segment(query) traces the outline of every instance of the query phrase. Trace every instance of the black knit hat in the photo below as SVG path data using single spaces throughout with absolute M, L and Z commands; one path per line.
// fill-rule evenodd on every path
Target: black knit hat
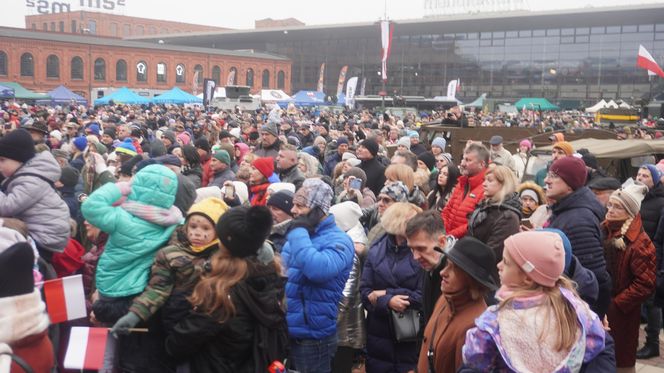
M 0 272 L 0 298 L 10 297 L 20 295 L 32 293 L 34 290 L 34 279 L 32 270 L 34 262 L 34 255 L 32 249 L 28 243 L 20 242 L 9 247 L 0 254 L 0 268 L 3 268 Z
M 371 139 L 367 139 L 363 141 L 358 145 L 365 147 L 374 157 L 378 154 L 379 149 L 379 145 L 378 144 L 375 140 Z
M 426 164 L 427 167 L 430 171 L 435 165 L 435 156 L 430 151 L 426 151 L 418 155 L 417 159 L 421 161 Z
M 210 144 L 207 138 L 203 137 L 200 137 L 194 141 L 194 145 L 195 147 L 203 150 L 209 153 L 211 151 Z
M 292 216 L 291 210 L 293 206 L 293 201 L 294 193 L 288 190 L 280 190 L 270 196 L 267 202 L 267 206 L 272 206 L 284 212 L 290 216 Z
M 75 187 L 78 183 L 80 172 L 75 168 L 71 167 L 68 166 L 63 168 L 62 167 L 60 181 L 65 187 Z
M 35 156 L 35 149 L 33 140 L 29 132 L 23 129 L 17 129 L 0 138 L 0 157 L 2 157 L 18 161 L 24 163 L 31 159 Z
M 224 246 L 232 256 L 242 258 L 255 255 L 270 233 L 272 225 L 272 217 L 268 208 L 264 206 L 255 206 L 251 207 L 239 206 L 231 209 L 222 215 L 217 223 L 216 228 L 217 235 Z
M 110 137 L 114 140 L 116 139 L 116 131 L 114 129 L 110 128 L 106 128 L 103 133 L 104 134 Z

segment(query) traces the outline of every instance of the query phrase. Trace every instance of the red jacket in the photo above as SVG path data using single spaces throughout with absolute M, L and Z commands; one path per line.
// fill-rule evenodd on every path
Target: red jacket
M 447 204 L 441 213 L 447 234 L 459 239 L 466 235 L 467 231 L 468 217 L 475 209 L 477 205 L 483 198 L 484 193 L 483 186 L 484 178 L 486 170 L 484 170 L 472 177 L 464 176 L 459 177 L 458 185 L 454 188 Z M 467 184 L 469 187 L 468 193 L 465 193 Z
M 211 155 L 210 157 L 209 155 L 207 160 L 201 160 L 201 164 L 203 172 L 202 173 L 201 187 L 207 187 L 210 182 L 214 179 L 214 173 L 210 167 L 211 161 Z

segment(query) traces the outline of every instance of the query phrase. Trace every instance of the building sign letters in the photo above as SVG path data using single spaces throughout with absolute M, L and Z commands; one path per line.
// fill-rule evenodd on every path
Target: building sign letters
M 34 9 L 39 14 L 59 13 L 72 11 L 72 6 L 76 7 L 77 6 L 82 9 L 99 10 L 111 11 L 118 10 L 126 6 L 126 0 L 79 0 L 77 3 L 75 0 L 71 1 L 36 0 L 25 0 L 26 7 Z

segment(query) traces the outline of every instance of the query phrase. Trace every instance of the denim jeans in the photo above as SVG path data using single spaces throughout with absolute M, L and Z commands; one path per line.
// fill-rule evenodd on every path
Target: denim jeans
M 319 340 L 309 339 L 297 339 L 291 338 L 290 343 L 290 357 L 295 369 L 301 373 L 331 373 L 331 363 L 337 348 L 337 333 Z

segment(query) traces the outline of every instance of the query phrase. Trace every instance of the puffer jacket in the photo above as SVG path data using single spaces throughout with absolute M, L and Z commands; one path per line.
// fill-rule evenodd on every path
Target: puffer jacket
M 642 220 L 643 228 L 648 235 L 649 238 L 654 239 L 657 231 L 657 226 L 661 217 L 664 206 L 664 185 L 660 184 L 647 193 L 642 202 L 640 212 Z
M 70 229 L 69 224 L 69 209 L 67 205 L 54 188 L 52 184 L 59 180 L 61 175 L 61 168 L 50 152 L 40 152 L 22 166 L 10 177 L 4 180 L 1 186 L 0 201 L 0 216 L 17 218 L 25 223 L 31 236 L 37 243 L 39 247 L 50 252 L 63 252 L 69 238 Z
M 303 228 L 292 229 L 287 235 L 287 241 L 283 248 L 282 259 L 287 269 L 288 281 L 286 285 L 288 333 L 292 338 L 311 339 L 321 339 L 335 334 L 339 302 L 353 263 L 354 249 L 352 241 L 348 235 L 335 225 L 334 216 L 329 215 L 320 222 L 312 236 Z
M 462 238 L 466 235 L 468 227 L 468 217 L 475 209 L 477 205 L 484 197 L 483 183 L 485 174 L 485 170 L 471 177 L 465 176 L 460 176 L 456 186 L 453 190 L 450 198 L 442 212 L 442 216 L 446 230 L 447 235 L 451 235 L 458 239 Z
M 611 279 L 607 270 L 600 230 L 600 223 L 604 218 L 604 208 L 587 187 L 582 187 L 559 201 L 552 206 L 552 214 L 544 227 L 559 229 L 565 233 L 570 241 L 573 253 L 584 267 L 593 271 L 597 279 L 599 287 L 598 301 L 590 307 L 601 317 L 606 313 L 611 295 Z
M 364 313 L 359 289 L 362 266 L 361 261 L 356 253 L 353 259 L 353 265 L 343 291 L 343 296 L 339 304 L 339 312 L 337 320 L 338 332 L 338 345 L 359 349 L 364 348 L 366 343 L 366 333 Z
M 110 183 L 104 185 L 87 198 L 81 207 L 83 215 L 91 224 L 108 233 L 109 238 L 97 267 L 96 284 L 101 295 L 108 297 L 122 297 L 137 294 L 143 291 L 148 282 L 150 270 L 156 251 L 167 243 L 177 224 L 163 225 L 156 224 L 135 216 L 119 206 L 113 206 L 124 196 L 117 184 Z M 182 214 L 173 206 L 178 187 L 177 176 L 165 166 L 151 165 L 146 167 L 134 176 L 130 193 L 126 200 L 179 213 L 179 222 L 182 223 Z
M 500 204 L 496 204 L 484 199 L 477 207 L 468 220 L 468 236 L 474 237 L 483 242 L 493 250 L 496 256 L 497 263 L 501 260 L 504 246 L 504 240 L 508 237 L 519 232 L 520 220 L 522 216 L 521 209 L 521 203 L 517 193 L 512 193 Z

